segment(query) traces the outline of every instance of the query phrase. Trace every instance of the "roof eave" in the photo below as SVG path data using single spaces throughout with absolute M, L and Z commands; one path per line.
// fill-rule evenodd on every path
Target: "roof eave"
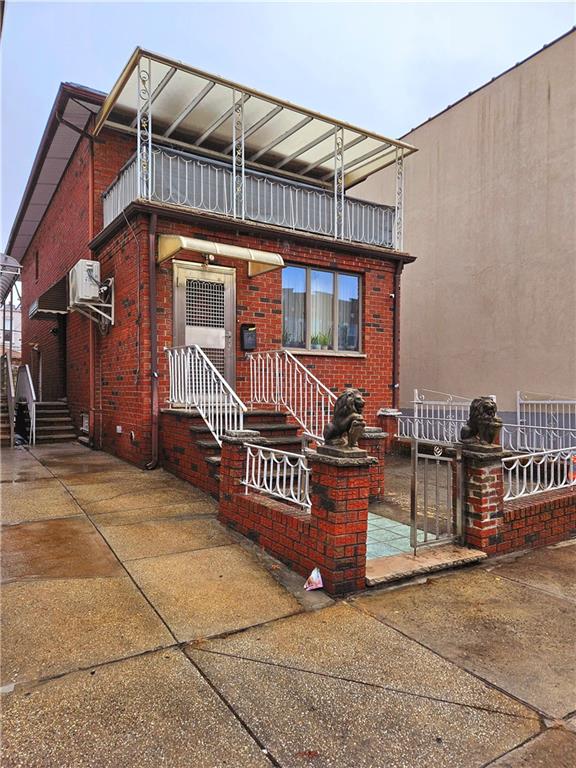
M 59 124 L 57 116 L 64 108 L 69 98 L 74 97 L 97 104 L 102 102 L 103 96 L 93 90 L 67 83 L 61 83 L 60 85 L 37 151 L 24 192 L 23 196 L 11 229 L 5 252 L 10 253 L 24 215 L 35 188 L 46 154 Z

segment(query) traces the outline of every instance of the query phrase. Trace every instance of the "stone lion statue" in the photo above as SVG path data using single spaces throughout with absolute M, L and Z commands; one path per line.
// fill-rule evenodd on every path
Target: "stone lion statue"
M 502 424 L 502 420 L 497 415 L 497 406 L 494 400 L 489 397 L 483 396 L 473 400 L 470 406 L 469 418 L 466 425 L 461 428 L 461 433 L 460 437 L 462 441 L 471 442 L 477 442 L 482 444 L 493 445 L 498 437 Z
M 358 389 L 346 388 L 336 401 L 331 422 L 326 425 L 323 434 L 326 445 L 356 447 L 358 446 L 358 440 L 362 435 L 366 426 L 365 419 L 362 412 L 365 404 L 364 400 Z

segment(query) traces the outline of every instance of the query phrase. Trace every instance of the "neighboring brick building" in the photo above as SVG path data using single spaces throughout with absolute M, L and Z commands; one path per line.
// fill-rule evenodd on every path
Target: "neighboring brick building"
M 400 273 L 411 257 L 402 251 L 401 184 L 390 207 L 365 204 L 344 194 L 348 188 L 385 165 L 396 162 L 401 183 L 403 158 L 414 148 L 341 123 L 137 49 L 109 97 L 69 83 L 61 85 L 7 248 L 22 264 L 23 361 L 29 363 L 39 400 L 57 401 L 65 397 L 77 432 L 88 424 L 89 443 L 142 466 L 156 464 L 171 380 L 165 348 L 198 342 L 241 399 L 252 406 L 250 361 L 242 348 L 242 324 L 256 328 L 255 352 L 288 349 L 295 357 L 284 357 L 300 377 L 306 369 L 334 393 L 349 385 L 359 387 L 365 396 L 367 421 L 374 423 L 378 409 L 395 405 L 398 380 L 398 316 Z M 101 282 L 114 277 L 114 324 L 107 326 L 69 308 L 67 274 L 81 258 L 99 261 Z M 185 242 L 170 258 L 158 261 L 163 235 L 214 242 L 220 253 L 231 245 L 238 251 L 210 258 Z M 256 402 L 257 406 L 274 408 L 274 395 Z M 202 279 L 186 265 L 202 268 Z M 187 286 L 178 292 L 177 279 Z

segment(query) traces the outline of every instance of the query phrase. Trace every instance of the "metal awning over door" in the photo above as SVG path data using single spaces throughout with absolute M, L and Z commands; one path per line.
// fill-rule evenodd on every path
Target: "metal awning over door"
M 248 275 L 252 277 L 284 266 L 284 260 L 280 254 L 221 243 L 182 236 L 160 235 L 158 242 L 158 254 L 157 259 L 159 263 L 173 257 L 182 250 L 190 251 L 211 256 L 222 256 L 248 262 Z

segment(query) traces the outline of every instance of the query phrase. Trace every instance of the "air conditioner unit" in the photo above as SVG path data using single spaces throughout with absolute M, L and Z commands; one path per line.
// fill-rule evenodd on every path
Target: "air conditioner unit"
M 71 307 L 83 302 L 97 302 L 100 298 L 99 288 L 100 282 L 100 262 L 86 259 L 80 259 L 69 272 L 69 303 Z

